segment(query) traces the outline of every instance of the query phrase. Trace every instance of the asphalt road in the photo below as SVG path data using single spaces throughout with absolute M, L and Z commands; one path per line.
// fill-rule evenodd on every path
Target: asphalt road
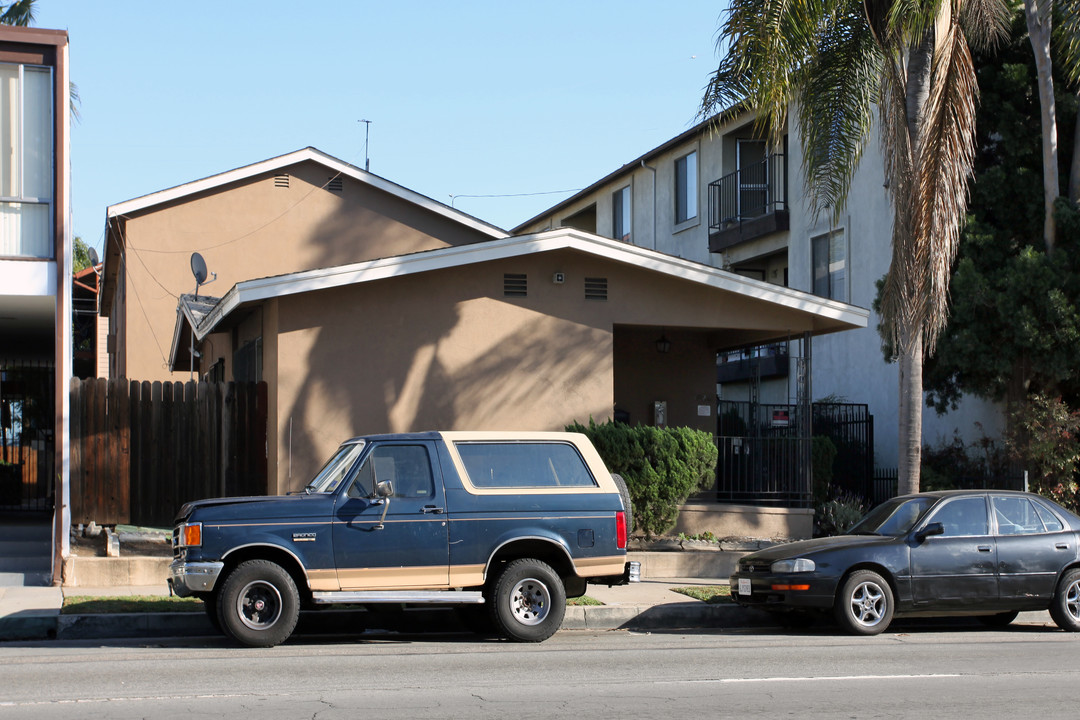
M 297 642 L 266 650 L 237 648 L 214 638 L 165 640 L 149 644 L 125 641 L 0 643 L 0 718 L 273 718 L 576 718 L 763 717 L 836 718 L 921 717 L 960 718 L 1074 718 L 1080 677 L 1080 637 L 1037 626 L 1015 626 L 1002 632 L 970 628 L 958 632 L 947 626 L 907 627 L 872 638 L 843 637 L 828 630 L 781 633 L 775 631 L 593 632 L 564 631 L 541 645 L 519 645 L 459 635 L 412 637 L 376 635 Z

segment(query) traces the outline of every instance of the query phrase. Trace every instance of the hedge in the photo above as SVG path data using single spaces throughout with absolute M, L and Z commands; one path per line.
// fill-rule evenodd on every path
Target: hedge
M 710 433 L 686 427 L 666 428 L 639 425 L 634 427 L 610 421 L 598 425 L 591 418 L 588 427 L 576 422 L 565 430 L 585 434 L 596 448 L 610 472 L 622 475 L 626 481 L 633 506 L 636 529 L 648 538 L 663 534 L 675 525 L 679 508 L 693 492 L 709 487 L 714 482 L 718 453 Z

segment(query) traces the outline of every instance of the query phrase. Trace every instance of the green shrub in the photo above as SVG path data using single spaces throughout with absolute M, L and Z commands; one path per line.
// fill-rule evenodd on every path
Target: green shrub
M 815 536 L 829 536 L 843 534 L 862 518 L 867 510 L 865 501 L 859 496 L 847 491 L 830 488 L 829 497 L 819 504 L 815 504 Z
M 588 427 L 577 423 L 567 426 L 566 430 L 586 434 L 611 472 L 622 475 L 626 481 L 633 507 L 636 530 L 649 538 L 662 534 L 673 527 L 677 519 L 679 506 L 695 491 L 709 487 L 714 481 L 718 451 L 709 433 L 689 428 L 664 428 L 609 422 L 597 424 L 590 419 Z
M 1074 512 L 1080 511 L 1080 485 L 1077 481 L 1080 468 L 1080 411 L 1070 408 L 1062 399 L 1032 395 L 1024 405 L 1012 413 L 1007 443 L 1010 450 L 1029 472 L 1030 489 L 1061 504 Z

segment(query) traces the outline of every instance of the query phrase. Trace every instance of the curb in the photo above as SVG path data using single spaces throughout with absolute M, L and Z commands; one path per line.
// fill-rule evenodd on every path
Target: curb
M 177 613 L 123 613 L 0 618 L 0 641 L 113 639 L 220 636 L 202 612 Z M 765 614 L 740 608 L 732 604 L 712 605 L 701 603 L 672 603 L 658 606 L 641 605 L 569 606 L 560 630 L 675 629 L 707 629 L 769 626 L 770 618 Z M 303 612 L 296 631 L 298 635 L 355 634 L 370 630 L 386 630 L 412 632 L 440 632 L 462 630 L 452 609 L 389 609 L 378 611 L 352 610 Z

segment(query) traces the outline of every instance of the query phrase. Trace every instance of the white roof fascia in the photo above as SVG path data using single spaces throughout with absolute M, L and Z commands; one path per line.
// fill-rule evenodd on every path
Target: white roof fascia
M 179 199 L 262 174 L 307 161 L 319 163 L 335 171 L 421 207 L 426 210 L 467 226 L 494 238 L 504 238 L 510 236 L 507 232 L 420 194 L 330 156 L 311 147 L 246 166 L 113 205 L 107 208 L 107 218 L 120 217 Z
M 196 328 L 196 337 L 200 340 L 240 304 L 405 275 L 516 257 L 533 253 L 570 249 L 639 267 L 700 284 L 860 327 L 868 326 L 869 310 L 746 277 L 637 246 L 571 229 L 563 228 L 529 235 L 515 236 L 501 240 L 440 249 L 328 268 L 244 281 L 233 286 Z

